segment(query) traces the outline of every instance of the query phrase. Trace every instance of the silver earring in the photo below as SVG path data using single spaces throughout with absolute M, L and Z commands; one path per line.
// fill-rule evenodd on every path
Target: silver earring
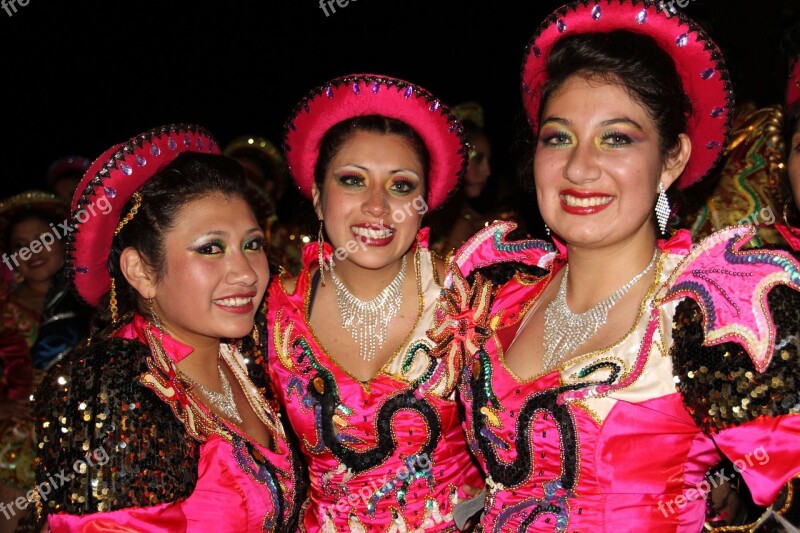
M 659 182 L 657 202 L 656 203 L 655 210 L 657 221 L 661 234 L 665 234 L 670 212 L 670 208 L 667 196 L 662 182 Z
M 548 225 L 546 224 L 544 224 L 544 228 L 547 235 L 548 236 L 552 235 L 551 234 L 551 231 Z
M 323 251 L 324 247 L 324 243 L 323 228 L 324 224 L 323 220 L 320 220 L 320 225 L 318 233 L 318 237 L 317 241 L 318 245 L 318 258 L 320 279 L 322 286 L 325 286 L 325 281 L 324 274 L 325 264 Z
M 161 324 L 157 313 L 154 306 L 154 300 L 151 298 L 148 300 L 150 311 L 151 316 L 155 326 L 163 335 L 163 328 Z

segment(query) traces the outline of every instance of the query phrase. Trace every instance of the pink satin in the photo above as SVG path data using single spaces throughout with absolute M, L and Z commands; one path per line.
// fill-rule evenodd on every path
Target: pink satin
M 399 409 L 392 418 L 390 428 L 397 442 L 395 451 L 375 468 L 359 473 L 350 472 L 321 441 L 313 408 L 305 403 L 311 401 L 305 392 L 316 386 L 312 376 L 297 371 L 297 365 L 287 369 L 271 344 L 269 368 L 276 392 L 300 441 L 309 468 L 310 486 L 309 495 L 304 507 L 304 526 L 306 531 L 325 531 L 324 516 L 331 516 L 327 526 L 339 531 L 351 531 L 350 516 L 355 516 L 368 531 L 391 531 L 397 514 L 403 518 L 409 531 L 423 528 L 427 531 L 450 531 L 455 527 L 452 518 L 446 518 L 453 510 L 451 496 L 454 492 L 462 500 L 468 497 L 461 489 L 463 485 L 482 486 L 482 477 L 470 458 L 461 426 L 457 406 L 452 397 L 444 399 L 434 394 L 423 394 L 435 411 L 441 427 L 441 435 L 429 460 L 412 462 L 413 470 L 420 472 L 430 468 L 433 476 L 416 478 L 407 488 L 405 507 L 398 500 L 399 483 L 382 497 L 374 498 L 379 489 L 397 478 L 398 473 L 409 470 L 403 460 L 421 452 L 431 436 L 426 421 L 417 411 Z M 298 277 L 294 294 L 286 294 L 279 279 L 273 280 L 269 295 L 269 329 L 271 338 L 277 338 L 275 330 L 283 331 L 286 324 L 292 324 L 291 337 L 282 342 L 289 347 L 299 338 L 307 342 L 318 364 L 333 376 L 338 395 L 352 412 L 336 414 L 347 423 L 346 435 L 355 442 L 347 444 L 355 450 L 364 451 L 376 447 L 376 417 L 379 410 L 389 399 L 409 389 L 409 383 L 382 372 L 365 386 L 342 370 L 317 343 L 304 318 L 305 296 L 310 283 L 313 257 L 304 249 L 305 267 Z M 434 501 L 442 518 L 425 521 L 427 506 Z M 428 232 L 419 232 L 418 243 L 424 247 Z M 373 514 L 367 510 L 371 501 L 376 506 Z M 282 322 L 276 325 L 278 310 L 282 313 Z M 423 395 L 421 386 L 415 394 Z
M 151 531 L 160 531 L 172 533 L 187 532 L 186 518 L 181 507 L 178 503 L 167 503 L 147 508 L 136 508 L 117 511 L 80 516 L 61 514 L 48 516 L 48 523 L 52 533 L 121 533 Z
M 800 229 L 795 228 L 791 230 L 788 226 L 777 224 L 774 227 L 789 245 L 793 251 L 800 251 L 800 237 L 796 234 L 800 233 Z
M 724 456 L 747 467 L 727 474 L 732 480 L 741 474 L 759 505 L 771 504 L 782 485 L 800 471 L 800 416 L 765 417 L 709 435 L 702 431 L 687 412 L 679 392 L 654 394 L 634 379 L 626 387 L 627 397 L 642 398 L 633 402 L 610 395 L 614 402 L 607 413 L 597 420 L 578 402 L 564 402 L 577 435 L 578 456 L 564 457 L 558 426 L 548 411 L 537 411 L 529 425 L 528 441 L 531 455 L 529 475 L 521 484 L 511 487 L 493 485 L 481 523 L 486 532 L 503 531 L 553 532 L 556 528 L 556 514 L 543 512 L 524 529 L 523 522 L 539 501 L 546 501 L 545 487 L 562 476 L 567 466 L 575 464 L 577 477 L 571 495 L 559 488 L 555 493 L 565 498 L 567 521 L 564 531 L 602 533 L 631 531 L 696 533 L 703 530 L 706 508 L 705 496 L 714 486 L 705 476 Z M 538 298 L 549 279 L 528 286 L 513 280 L 498 290 L 489 319 L 495 331 L 484 345 L 491 371 L 490 389 L 500 406 L 479 414 L 483 434 L 475 434 L 471 369 L 483 369 L 477 354 L 467 354 L 462 392 L 466 417 L 464 425 L 471 448 L 480 451 L 479 443 L 490 445 L 501 464 L 511 464 L 519 453 L 516 443 L 519 413 L 529 398 L 561 386 L 565 378 L 555 371 L 526 382 L 517 379 L 501 361 L 500 351 L 506 352 L 523 318 L 519 312 Z M 680 231 L 668 241 L 659 241 L 659 245 L 666 253 L 685 254 L 692 248 L 688 231 Z M 674 383 L 670 365 L 664 365 L 657 376 L 660 383 Z M 482 452 L 476 455 L 484 470 L 491 473 Z M 557 270 L 564 260 L 557 257 L 552 266 Z M 672 326 L 668 318 L 662 326 L 668 333 Z M 614 384 L 626 382 L 623 374 Z M 490 252 L 483 250 L 484 259 L 490 258 Z M 664 356 L 651 351 L 650 358 Z M 561 392 L 562 399 L 574 391 Z M 559 242 L 556 247 L 567 252 Z
M 48 522 L 52 532 L 77 532 L 81 533 L 147 531 L 206 533 L 243 533 L 275 530 L 264 525 L 277 514 L 270 490 L 256 480 L 238 464 L 231 441 L 212 433 L 201 446 L 198 467 L 198 479 L 192 494 L 184 500 L 141 508 L 137 507 L 109 512 L 101 512 L 80 516 L 63 514 L 49 515 Z M 292 498 L 294 486 L 283 474 L 291 471 L 291 453 L 286 442 L 277 438 L 273 443 L 278 451 L 273 451 L 255 442 L 249 441 L 276 469 L 287 499 Z M 142 339 L 144 327 L 153 327 L 137 314 L 132 321 L 118 330 L 117 337 Z M 169 355 L 178 361 L 190 353 L 192 349 L 165 335 L 162 341 Z M 236 427 L 228 425 L 228 430 L 246 438 Z M 278 530 L 284 524 L 277 524 Z

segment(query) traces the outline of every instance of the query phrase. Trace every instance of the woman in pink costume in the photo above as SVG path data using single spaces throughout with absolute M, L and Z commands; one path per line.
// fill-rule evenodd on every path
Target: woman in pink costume
M 487 474 L 487 490 L 480 531 L 603 532 L 703 532 L 709 491 L 725 480 L 743 478 L 758 505 L 770 505 L 800 468 L 798 400 L 800 313 L 800 265 L 783 251 L 743 250 L 754 230 L 747 226 L 728 228 L 693 246 L 685 229 L 661 239 L 670 211 L 666 189 L 687 187 L 709 172 L 726 141 L 731 105 L 730 85 L 718 48 L 693 21 L 646 1 L 600 0 L 570 3 L 548 17 L 529 44 L 523 68 L 523 100 L 535 138 L 534 178 L 539 209 L 554 238 L 555 248 L 542 241 L 507 242 L 512 225 L 502 222 L 479 233 L 458 252 L 445 280 L 445 297 L 431 336 L 438 341 L 436 355 L 464 358 L 461 386 L 469 444 Z M 706 477 L 724 455 L 734 467 Z M 486 266 L 507 261 L 505 272 Z
M 469 455 L 454 398 L 454 386 L 459 370 L 456 360 L 429 356 L 434 344 L 424 334 L 431 325 L 443 264 L 428 251 L 428 231 L 420 228 L 423 214 L 441 205 L 464 173 L 466 153 L 462 127 L 445 106 L 423 89 L 405 81 L 377 75 L 354 75 L 332 80 L 302 100 L 287 123 L 285 145 L 290 170 L 300 190 L 313 201 L 320 223 L 319 241 L 304 248 L 304 266 L 298 277 L 274 279 L 268 294 L 268 332 L 274 336 L 269 348 L 269 366 L 276 392 L 301 443 L 310 473 L 310 492 L 302 513 L 304 531 L 450 531 L 454 529 L 453 507 L 466 496 L 463 485 L 480 486 L 480 476 Z
M 212 532 L 294 531 L 301 496 L 300 469 L 274 408 L 263 398 L 268 386 L 255 341 L 261 338 L 253 320 L 267 286 L 269 270 L 264 248 L 265 238 L 246 198 L 243 169 L 233 160 L 219 154 L 217 143 L 203 127 L 177 124 L 154 129 L 107 150 L 87 170 L 72 204 L 76 224 L 68 244 L 70 267 L 78 295 L 99 310 L 90 340 L 51 370 L 36 396 L 37 430 L 40 441 L 36 486 L 27 499 L 53 531 L 185 531 Z M 112 208 L 103 212 L 94 208 L 101 197 Z

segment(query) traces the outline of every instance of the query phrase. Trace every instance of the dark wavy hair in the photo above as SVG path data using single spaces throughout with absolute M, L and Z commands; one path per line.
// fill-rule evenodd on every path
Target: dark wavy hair
M 123 324 L 133 312 L 148 313 L 142 306 L 139 294 L 127 281 L 121 271 L 120 264 L 121 252 L 129 246 L 138 251 L 147 265 L 155 272 L 157 280 L 161 280 L 166 272 L 165 235 L 175 227 L 176 219 L 181 209 L 190 202 L 213 195 L 222 195 L 227 198 L 238 197 L 246 201 L 255 214 L 246 192 L 246 183 L 243 168 L 238 162 L 228 156 L 190 152 L 184 152 L 150 179 L 139 189 L 141 204 L 136 214 L 113 239 L 107 265 L 108 270 L 115 284 L 118 313 Z M 112 324 L 109 308 L 110 294 L 106 294 L 92 323 L 91 337 L 106 336 L 121 323 Z M 134 200 L 130 199 L 121 212 L 130 213 Z
M 407 141 L 422 163 L 424 176 L 422 178 L 426 193 L 428 192 L 427 179 L 430 169 L 430 154 L 420 135 L 408 124 L 399 120 L 380 115 L 364 115 L 339 122 L 328 130 L 323 137 L 320 144 L 320 150 L 315 167 L 314 175 L 316 184 L 319 190 L 322 191 L 326 170 L 331 161 L 339 151 L 344 143 L 350 139 L 356 132 L 366 132 L 400 136 Z
M 607 33 L 588 33 L 565 37 L 556 44 L 548 58 L 547 65 L 548 79 L 543 89 L 538 119 L 540 123 L 542 110 L 550 97 L 571 77 L 576 75 L 622 85 L 631 98 L 642 106 L 654 122 L 659 134 L 662 159 L 673 155 L 679 146 L 679 134 L 686 132 L 688 120 L 692 113 L 692 108 L 673 60 L 650 36 L 623 30 L 618 30 Z

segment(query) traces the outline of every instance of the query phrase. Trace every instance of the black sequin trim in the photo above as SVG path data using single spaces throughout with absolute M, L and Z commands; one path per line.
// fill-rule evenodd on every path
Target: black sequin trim
M 678 391 L 682 394 L 685 407 L 697 424 L 706 431 L 718 430 L 754 420 L 760 417 L 800 413 L 800 293 L 784 286 L 778 286 L 768 293 L 768 303 L 776 328 L 776 348 L 769 366 L 763 374 L 757 371 L 745 350 L 738 343 L 727 343 L 715 346 L 701 346 L 704 338 L 702 310 L 693 299 L 686 299 L 679 304 L 675 314 L 672 334 L 674 342 L 672 354 Z

